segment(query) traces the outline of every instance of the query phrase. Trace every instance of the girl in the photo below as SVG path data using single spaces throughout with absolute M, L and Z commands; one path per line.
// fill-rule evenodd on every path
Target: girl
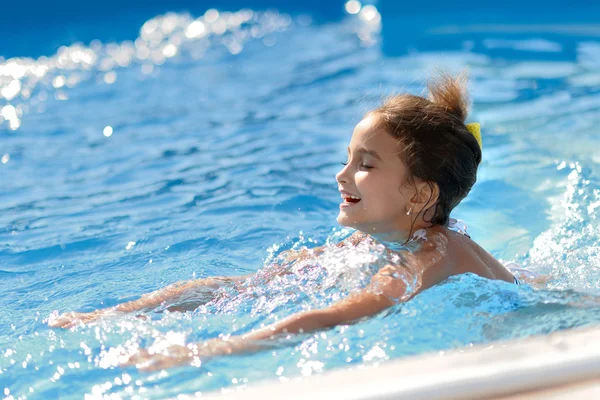
M 404 301 L 451 276 L 469 272 L 491 279 L 519 283 L 504 266 L 474 242 L 449 214 L 469 192 L 476 180 L 476 172 L 482 156 L 481 140 L 477 124 L 465 125 L 467 102 L 464 77 L 456 78 L 443 74 L 429 85 L 430 99 L 403 93 L 387 99 L 382 106 L 367 113 L 355 128 L 348 149 L 348 160 L 336 177 L 342 200 L 337 220 L 341 225 L 354 228 L 357 232 L 336 246 L 351 247 L 367 241 L 384 245 L 388 262 L 379 269 L 365 288 L 353 291 L 348 297 L 328 307 L 295 314 L 269 327 L 241 336 L 210 340 L 204 343 L 145 349 L 125 360 L 125 364 L 151 370 L 192 363 L 196 365 L 208 357 L 256 350 L 279 336 L 324 329 L 374 315 L 400 301 Z M 69 327 L 79 323 L 87 323 L 109 314 L 140 311 L 161 306 L 171 310 L 193 309 L 199 304 L 193 300 L 200 293 L 225 284 L 242 284 L 249 276 L 222 278 L 210 278 L 175 284 L 131 302 L 86 314 L 73 312 L 49 319 L 51 327 Z M 324 252 L 325 247 L 308 251 L 284 253 L 288 260 L 298 260 Z M 259 272 L 266 281 L 289 271 L 273 269 Z M 406 278 L 406 270 L 414 277 L 412 285 Z

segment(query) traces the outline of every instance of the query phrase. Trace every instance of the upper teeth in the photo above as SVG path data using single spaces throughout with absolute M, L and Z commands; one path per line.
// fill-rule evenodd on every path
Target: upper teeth
M 352 195 L 346 195 L 348 194 L 344 195 L 341 197 L 346 198 L 360 200 L 360 198 L 356 196 Z

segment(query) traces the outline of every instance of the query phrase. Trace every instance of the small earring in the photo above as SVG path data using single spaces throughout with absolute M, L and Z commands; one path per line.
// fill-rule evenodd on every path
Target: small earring
M 412 211 L 412 207 L 408 209 L 406 215 L 411 215 Z

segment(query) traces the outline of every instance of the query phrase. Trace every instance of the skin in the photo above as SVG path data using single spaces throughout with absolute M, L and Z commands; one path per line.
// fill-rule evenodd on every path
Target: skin
M 342 200 L 337 220 L 341 225 L 357 229 L 357 233 L 337 246 L 353 246 L 364 240 L 381 240 L 404 243 L 411 233 L 423 229 L 427 238 L 416 252 L 395 252 L 401 262 L 387 264 L 376 273 L 367 287 L 328 307 L 295 314 L 271 326 L 240 336 L 232 336 L 226 339 L 215 339 L 200 343 L 191 343 L 186 346 L 173 345 L 165 349 L 142 349 L 122 365 L 133 365 L 142 370 L 156 370 L 192 363 L 196 365 L 212 357 L 260 350 L 274 340 L 290 334 L 310 332 L 348 323 L 377 314 L 400 301 L 404 301 L 453 275 L 469 272 L 488 278 L 514 282 L 511 273 L 488 253 L 467 237 L 441 226 L 432 226 L 428 222 L 438 195 L 437 185 L 409 178 L 408 170 L 399 156 L 400 149 L 396 139 L 379 127 L 375 116 L 369 115 L 355 127 L 348 149 L 348 162 L 336 177 L 343 200 L 351 194 L 361 200 L 355 203 Z M 177 284 L 144 296 L 139 300 L 89 314 L 67 313 L 49 322 L 51 327 L 68 327 L 92 321 L 104 315 L 119 312 L 131 312 L 156 307 L 168 301 L 173 302 L 188 291 L 206 287 L 215 288 L 229 280 L 235 282 L 243 280 L 247 277 L 211 278 Z M 409 293 L 403 280 L 396 278 L 396 272 L 404 273 L 408 270 L 417 277 L 417 288 Z M 292 252 L 286 254 L 289 260 L 304 258 L 306 254 Z
M 513 283 L 513 276 L 505 267 L 468 237 L 441 226 L 433 226 L 429 223 L 439 194 L 437 185 L 415 179 L 410 179 L 408 170 L 399 156 L 400 149 L 396 139 L 378 126 L 377 116 L 369 115 L 355 127 L 348 151 L 348 162 L 336 176 L 340 192 L 347 192 L 360 198 L 359 202 L 351 205 L 341 204 L 337 220 L 341 225 L 352 227 L 379 240 L 403 243 L 411 233 L 422 229 L 441 246 L 438 251 L 443 252 L 437 261 L 423 270 L 423 290 L 436 284 L 452 275 L 471 272 L 490 279 L 498 279 Z M 434 249 L 424 246 L 419 253 L 421 257 Z

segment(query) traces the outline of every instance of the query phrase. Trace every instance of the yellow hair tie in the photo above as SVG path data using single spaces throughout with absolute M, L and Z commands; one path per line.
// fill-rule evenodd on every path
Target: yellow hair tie
M 480 124 L 475 122 L 473 123 L 466 124 L 466 126 L 469 131 L 474 137 L 479 145 L 480 149 L 482 149 L 482 141 L 480 129 Z

